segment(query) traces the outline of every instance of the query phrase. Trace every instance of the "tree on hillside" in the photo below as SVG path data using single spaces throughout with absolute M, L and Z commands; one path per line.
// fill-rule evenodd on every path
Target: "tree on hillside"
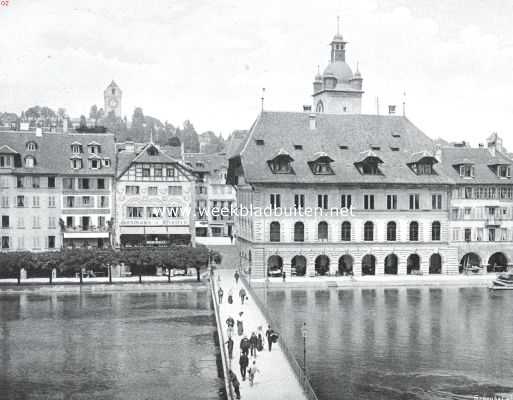
M 199 137 L 192 123 L 187 119 L 183 124 L 183 129 L 178 129 L 176 134 L 184 145 L 184 151 L 191 153 L 198 153 L 200 150 Z
M 80 129 L 84 129 L 87 128 L 87 121 L 85 116 L 83 115 L 81 115 L 80 118 L 79 127 Z
M 104 112 L 103 108 L 99 108 L 95 105 L 92 105 L 90 109 L 89 117 L 94 120 L 94 125 L 97 126 L 99 120 L 103 118 L 105 113 Z
M 107 116 L 106 116 L 100 120 L 100 124 L 104 126 L 108 131 L 113 132 L 118 140 L 124 140 L 126 135 L 127 130 L 126 121 L 115 115 L 114 111 L 110 111 Z
M 132 140 L 137 141 L 144 141 L 144 136 L 145 120 L 143 111 L 141 107 L 135 107 L 132 117 L 132 121 L 131 126 L 129 130 L 129 135 Z

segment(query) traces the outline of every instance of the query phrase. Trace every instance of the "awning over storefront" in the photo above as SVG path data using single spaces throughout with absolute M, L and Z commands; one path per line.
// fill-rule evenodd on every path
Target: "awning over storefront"
M 190 234 L 189 226 L 150 226 L 146 227 L 120 226 L 120 234 L 132 234 L 145 235 L 160 234 L 164 235 L 171 234 Z

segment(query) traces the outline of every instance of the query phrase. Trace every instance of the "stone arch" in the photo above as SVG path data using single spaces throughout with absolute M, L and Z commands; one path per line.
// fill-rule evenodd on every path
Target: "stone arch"
M 481 265 L 481 258 L 478 254 L 473 252 L 468 252 L 470 253 L 467 253 L 461 258 L 459 266 L 459 271 L 460 273 L 464 272 L 465 268 L 476 266 L 480 267 Z
M 315 271 L 317 275 L 325 275 L 329 272 L 329 268 L 330 260 L 328 256 L 324 255 L 319 255 L 315 260 Z
M 353 267 L 354 261 L 353 257 L 348 254 L 347 254 L 340 257 L 338 263 L 338 274 L 341 275 L 353 275 Z
M 441 274 L 442 270 L 442 259 L 440 254 L 436 253 L 435 253 L 431 255 L 429 265 L 429 273 L 432 274 Z
M 490 272 L 504 271 L 507 270 L 508 260 L 506 255 L 502 252 L 496 252 L 490 256 L 488 260 L 487 271 Z
M 283 272 L 283 260 L 281 256 L 277 255 L 273 255 L 268 258 L 267 265 L 267 276 L 281 276 Z
M 297 255 L 292 258 L 291 263 L 291 273 L 292 275 L 301 276 L 305 276 L 306 274 L 307 262 L 306 258 L 302 255 Z
M 376 258 L 375 256 L 371 254 L 366 254 L 362 259 L 362 275 L 375 275 Z
M 407 263 L 407 274 L 414 274 L 420 272 L 420 257 L 417 253 L 413 253 L 408 256 Z
M 384 273 L 387 274 L 397 274 L 398 272 L 398 257 L 394 253 L 390 253 L 392 254 L 387 255 L 384 261 Z

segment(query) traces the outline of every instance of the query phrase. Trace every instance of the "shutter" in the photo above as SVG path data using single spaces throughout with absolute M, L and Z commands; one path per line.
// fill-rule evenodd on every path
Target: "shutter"
M 473 165 L 471 168 L 471 177 L 474 177 L 475 175 L 475 168 Z

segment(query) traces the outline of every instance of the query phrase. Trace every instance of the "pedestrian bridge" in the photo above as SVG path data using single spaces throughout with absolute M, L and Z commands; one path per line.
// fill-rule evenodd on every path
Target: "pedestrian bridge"
M 278 342 L 273 344 L 271 353 L 268 349 L 265 334 L 268 325 L 278 331 L 273 325 L 269 314 L 254 292 L 243 278 L 236 283 L 234 277 L 235 270 L 230 269 L 216 271 L 211 282 L 211 289 L 215 311 L 222 357 L 226 390 L 229 400 L 237 398 L 233 387 L 228 380 L 230 369 L 234 372 L 240 385 L 241 399 L 270 400 L 318 400 L 301 368 L 292 354 L 285 345 L 284 338 L 280 336 Z M 239 364 L 240 350 L 240 341 L 244 336 L 238 336 L 236 326 L 232 338 L 234 342 L 233 359 L 228 359 L 228 349 L 226 343 L 228 341 L 226 319 L 231 316 L 235 321 L 242 320 L 244 333 L 249 338 L 252 332 L 257 332 L 257 328 L 261 326 L 264 339 L 264 347 L 262 351 L 257 353 L 257 358 L 250 357 L 250 366 L 256 358 L 256 364 L 259 371 L 255 376 L 254 385 L 250 386 L 248 379 L 242 380 Z M 243 286 L 246 291 L 248 299 L 242 305 L 239 291 Z M 224 295 L 220 304 L 217 293 L 219 287 L 223 289 Z M 231 289 L 233 293 L 233 304 L 228 304 L 228 295 Z M 244 314 L 239 316 L 240 311 Z

